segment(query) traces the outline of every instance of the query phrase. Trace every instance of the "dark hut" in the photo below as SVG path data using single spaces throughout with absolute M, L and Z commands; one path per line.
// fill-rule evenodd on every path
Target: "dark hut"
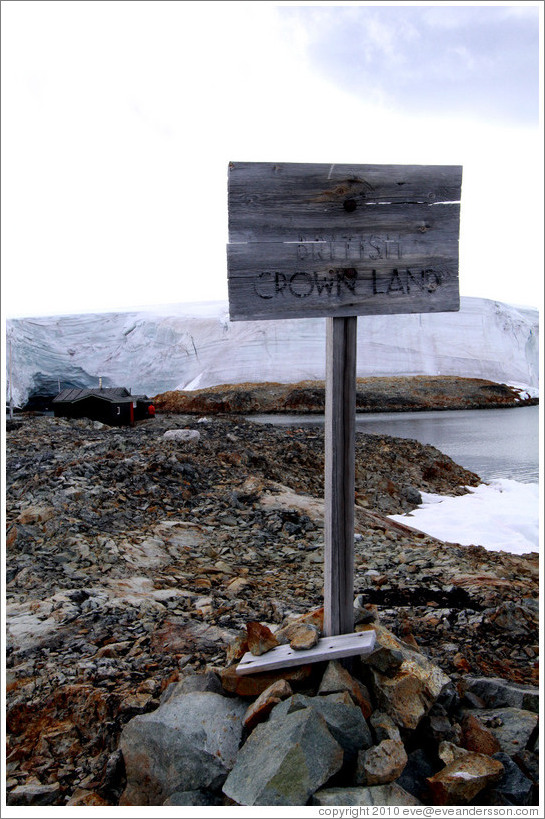
M 53 400 L 52 404 L 55 417 L 86 418 L 99 421 L 111 426 L 128 425 L 154 415 L 154 409 L 152 401 L 144 395 L 133 395 L 125 388 L 99 388 L 93 389 L 83 389 L 71 388 L 62 390 Z

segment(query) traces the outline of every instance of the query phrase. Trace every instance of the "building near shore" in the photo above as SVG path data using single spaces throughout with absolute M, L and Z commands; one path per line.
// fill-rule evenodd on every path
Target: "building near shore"
M 104 388 L 100 387 L 96 389 L 63 389 L 52 401 L 53 410 L 55 417 L 86 418 L 99 421 L 112 426 L 127 425 L 154 415 L 154 409 L 152 401 L 144 395 L 131 395 L 130 391 L 125 388 Z

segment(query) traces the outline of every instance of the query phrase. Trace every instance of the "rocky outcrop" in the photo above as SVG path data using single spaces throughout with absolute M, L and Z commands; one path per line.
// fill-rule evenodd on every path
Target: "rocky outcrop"
M 379 674 L 392 681 L 412 650 L 446 674 L 456 689 L 459 707 L 473 713 L 513 708 L 536 715 L 539 620 L 537 555 L 519 556 L 445 543 L 393 523 L 386 515 L 411 509 L 404 486 L 444 493 L 464 493 L 463 485 L 479 480 L 434 449 L 384 436 L 356 436 L 355 614 L 358 627 L 383 626 L 391 635 L 391 645 L 380 640 L 364 671 L 356 664 L 351 683 L 343 685 L 339 668 L 319 675 L 316 666 L 302 664 L 286 674 L 236 676 L 233 663 L 247 650 L 247 622 L 258 621 L 274 633 L 299 621 L 321 628 L 323 617 L 323 434 L 315 429 L 276 429 L 231 419 L 199 420 L 165 415 L 130 429 L 111 429 L 92 422 L 24 416 L 6 436 L 6 785 L 9 804 L 117 805 L 127 782 L 119 741 L 125 726 L 136 716 L 152 714 L 171 699 L 200 690 L 244 701 L 244 716 L 262 691 L 287 676 L 292 692 L 286 698 L 275 690 L 254 726 L 264 723 L 269 705 L 278 707 L 293 695 L 324 697 L 347 694 L 368 724 L 374 744 L 397 737 L 382 715 L 374 729 L 375 712 L 387 715 L 405 743 L 404 730 L 428 739 L 407 749 L 408 762 L 397 783 L 418 794 L 438 759 L 428 760 L 426 748 L 441 741 L 463 743 L 464 713 L 454 716 L 445 690 L 430 708 L 426 699 L 416 730 L 398 725 L 373 690 Z M 527 742 L 503 750 L 533 784 L 538 775 L 532 727 Z M 200 433 L 197 443 L 165 439 L 164 432 L 188 427 Z M 169 799 L 201 800 L 211 792 L 201 786 L 172 793 Z M 483 731 L 500 733 L 487 719 Z
M 175 703 L 185 718 L 184 736 L 177 737 L 177 751 L 171 743 L 162 743 L 163 730 L 141 733 L 142 724 L 154 726 L 153 715 L 134 718 L 124 729 L 120 744 L 125 758 L 128 784 L 120 805 L 169 804 L 268 806 L 345 805 L 383 804 L 388 805 L 526 805 L 535 800 L 537 782 L 527 775 L 527 767 L 516 762 L 517 757 L 490 745 L 485 753 L 467 747 L 469 724 L 476 736 L 474 724 L 496 726 L 503 738 L 503 747 L 517 745 L 520 752 L 533 756 L 537 715 L 531 721 L 516 709 L 467 708 L 463 703 L 463 685 L 457 686 L 416 649 L 408 649 L 381 625 L 375 624 L 382 652 L 405 652 L 420 656 L 430 676 L 441 679 L 442 685 L 429 691 L 424 715 L 419 688 L 406 687 L 404 713 L 413 716 L 398 727 L 387 713 L 378 709 L 381 698 L 370 654 L 351 661 L 352 673 L 336 661 L 317 663 L 303 693 L 291 693 L 291 687 L 284 679 L 274 683 L 249 705 L 243 719 L 245 730 L 241 735 L 240 700 L 223 693 L 236 727 L 233 734 L 242 739 L 237 751 L 232 742 L 219 770 L 218 761 L 212 757 L 211 768 L 203 762 L 198 774 L 189 761 L 202 753 L 202 741 L 193 736 L 191 726 L 199 723 L 216 736 L 229 725 L 218 708 L 207 716 L 196 700 L 194 714 L 189 713 L 194 704 L 184 686 L 177 686 L 166 703 L 156 711 L 157 723 L 169 722 L 172 729 L 178 726 L 170 715 Z M 350 692 L 366 689 L 371 711 L 366 720 Z M 404 675 L 420 680 L 420 663 L 405 666 Z M 195 687 L 199 675 L 189 676 L 188 687 Z M 159 790 L 153 788 L 160 768 L 162 778 Z M 441 714 L 441 732 L 432 721 Z M 394 678 L 404 664 L 392 667 Z M 220 694 L 198 694 L 222 700 Z M 210 687 L 210 670 L 203 688 Z M 454 741 L 441 739 L 446 732 Z M 152 783 L 149 770 L 157 772 Z
M 425 376 L 399 377 L 373 377 L 357 379 L 356 406 L 358 412 L 381 412 L 450 409 L 475 409 L 489 407 L 512 407 L 537 403 L 537 398 L 521 397 L 520 391 L 505 384 L 500 384 L 483 379 L 454 376 Z M 154 403 L 158 411 L 205 414 L 232 413 L 250 414 L 255 413 L 323 413 L 325 404 L 325 387 L 323 381 L 305 381 L 295 384 L 271 383 L 248 383 L 233 385 L 226 384 L 202 389 L 168 391 L 155 396 Z

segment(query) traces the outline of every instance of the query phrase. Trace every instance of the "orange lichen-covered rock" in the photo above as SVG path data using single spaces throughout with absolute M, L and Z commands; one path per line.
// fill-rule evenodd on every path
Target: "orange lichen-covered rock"
M 248 646 L 251 653 L 257 656 L 264 654 L 279 644 L 279 641 L 268 627 L 256 621 L 251 621 L 246 624 Z
M 252 674 L 237 675 L 235 666 L 230 666 L 224 669 L 220 673 L 221 682 L 224 690 L 242 697 L 257 697 L 273 683 L 282 679 L 286 680 L 293 684 L 303 682 L 311 676 L 313 667 L 309 664 L 283 669 L 277 671 Z
M 454 760 L 435 775 L 427 779 L 431 791 L 434 797 L 434 805 L 459 805 L 468 803 L 482 790 L 488 785 L 499 780 L 504 772 L 504 767 L 500 761 L 486 755 L 474 753 L 469 753 L 459 758 Z
M 249 707 L 244 716 L 243 721 L 244 726 L 250 730 L 257 724 L 265 720 L 273 707 L 283 700 L 293 695 L 293 691 L 287 680 L 281 679 L 273 683 L 264 691 L 259 696 Z

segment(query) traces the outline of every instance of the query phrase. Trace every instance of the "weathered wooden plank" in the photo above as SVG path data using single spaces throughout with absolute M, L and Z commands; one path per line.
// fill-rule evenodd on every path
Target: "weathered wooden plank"
M 318 253 L 311 251 L 306 258 L 294 260 L 290 245 L 273 245 L 272 264 L 266 265 L 268 244 L 260 245 L 232 245 L 228 249 L 230 273 L 228 281 L 230 320 L 257 320 L 330 316 L 365 315 L 454 311 L 459 310 L 458 258 L 429 256 L 420 259 L 420 264 L 408 264 L 403 260 L 388 259 L 366 260 L 359 263 L 313 259 Z
M 325 408 L 325 487 L 324 532 L 324 631 L 327 636 L 353 632 L 355 464 L 356 368 L 357 318 L 352 316 L 344 318 L 328 318 L 326 324 L 326 385 Z
M 306 650 L 294 650 L 288 645 L 277 646 L 265 654 L 258 656 L 252 655 L 249 651 L 244 655 L 236 668 L 237 675 L 243 675 L 275 670 L 281 668 L 337 659 L 345 657 L 372 653 L 377 638 L 374 630 L 362 632 L 343 634 L 331 637 L 320 638 L 316 646 Z
M 245 320 L 454 311 L 459 309 L 458 266 L 461 172 L 460 166 L 332 165 L 296 163 L 231 163 L 229 174 L 230 243 L 227 248 L 230 314 L 232 320 Z
M 248 217 L 249 226 L 255 220 L 257 231 L 248 230 L 249 242 L 290 242 L 298 255 L 302 255 L 305 243 L 321 243 L 323 251 L 329 255 L 333 252 L 335 257 L 370 258 L 417 256 L 429 252 L 430 247 L 444 248 L 444 253 L 451 253 L 458 247 L 460 206 L 457 202 L 431 206 L 419 204 L 413 205 L 384 205 L 378 206 L 364 205 L 361 209 L 361 224 L 350 225 L 339 213 L 320 225 L 316 222 L 312 231 L 303 231 L 293 219 L 283 230 L 278 227 L 283 236 L 277 239 L 269 234 L 271 223 L 267 225 L 257 239 L 253 239 L 253 233 L 257 233 L 261 217 L 256 211 Z M 232 242 L 229 246 L 237 246 L 239 242 Z M 283 217 L 279 213 L 278 222 Z
M 460 203 L 445 203 L 434 205 L 401 203 L 397 204 L 363 204 L 349 215 L 341 208 L 313 211 L 300 207 L 298 213 L 288 213 L 281 209 L 268 213 L 266 217 L 257 209 L 251 211 L 245 216 L 244 226 L 230 242 L 234 244 L 242 242 L 274 242 L 278 241 L 295 242 L 327 241 L 350 242 L 354 248 L 356 240 L 368 244 L 372 253 L 372 241 L 380 243 L 377 251 L 387 242 L 393 242 L 413 236 L 417 239 L 424 236 L 427 240 L 418 244 L 425 246 L 433 241 L 458 241 Z
M 458 166 L 337 165 L 296 163 L 229 163 L 229 242 L 262 241 L 288 241 L 313 240 L 325 232 L 337 231 L 355 233 L 373 229 L 372 218 L 381 219 L 379 211 L 389 203 L 404 211 L 418 204 L 430 206 L 440 202 L 460 202 L 462 168 Z

